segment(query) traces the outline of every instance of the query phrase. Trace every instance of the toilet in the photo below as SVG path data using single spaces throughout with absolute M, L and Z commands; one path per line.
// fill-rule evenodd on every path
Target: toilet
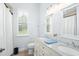
M 34 43 L 29 43 L 28 46 L 28 54 L 33 54 L 34 52 Z

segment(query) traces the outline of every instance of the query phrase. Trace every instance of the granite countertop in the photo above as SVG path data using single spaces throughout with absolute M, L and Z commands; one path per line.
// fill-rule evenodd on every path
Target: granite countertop
M 54 50 L 58 53 L 63 56 L 68 56 L 64 53 L 62 52 L 57 48 L 60 46 L 66 46 L 67 47 L 65 44 L 59 41 L 56 43 L 50 44 L 46 44 L 44 41 L 47 39 L 45 38 L 40 38 L 40 41 L 49 48 Z M 76 53 L 76 55 L 77 55 L 77 54 Z

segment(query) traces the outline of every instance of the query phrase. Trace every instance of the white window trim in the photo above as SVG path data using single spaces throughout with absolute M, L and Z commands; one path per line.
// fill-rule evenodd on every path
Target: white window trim
M 26 34 L 18 34 L 19 30 L 19 26 L 18 25 L 19 25 L 18 16 L 17 14 L 17 28 L 16 36 L 29 36 L 30 34 L 28 28 L 27 30 L 28 33 Z M 26 26 L 28 27 L 28 25 Z
M 21 34 L 23 35 L 19 34 L 15 35 L 17 36 L 29 36 L 31 34 L 27 33 L 29 34 L 23 34 L 25 35 Z

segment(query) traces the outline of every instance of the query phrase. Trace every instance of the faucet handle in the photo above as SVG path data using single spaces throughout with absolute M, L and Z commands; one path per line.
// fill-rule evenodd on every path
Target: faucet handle
M 52 35 L 55 37 L 58 35 L 56 34 Z

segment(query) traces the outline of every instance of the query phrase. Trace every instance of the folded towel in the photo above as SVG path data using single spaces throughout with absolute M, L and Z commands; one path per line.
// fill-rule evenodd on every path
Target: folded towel
M 57 43 L 57 40 L 53 39 L 48 39 L 44 41 L 45 43 L 50 44 Z

